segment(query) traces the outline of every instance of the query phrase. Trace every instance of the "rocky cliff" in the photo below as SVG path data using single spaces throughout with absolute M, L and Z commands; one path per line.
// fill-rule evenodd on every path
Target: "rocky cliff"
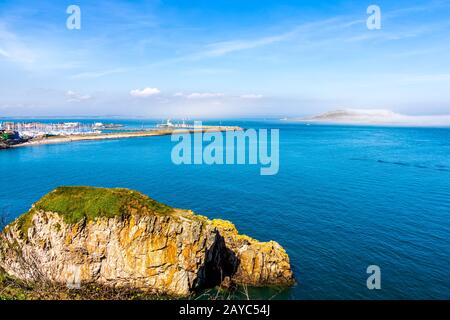
M 225 281 L 256 286 L 275 285 L 292 285 L 293 277 L 288 256 L 281 246 L 273 241 L 263 243 L 244 235 L 239 235 L 234 225 L 227 221 L 209 219 L 186 210 L 175 209 L 155 201 L 138 192 L 125 189 L 109 189 L 85 187 L 61 187 L 53 191 L 34 204 L 30 210 L 4 229 L 0 236 L 0 266 L 10 275 L 26 281 L 44 281 L 63 284 L 96 283 L 117 288 L 133 288 L 161 294 L 186 296 L 198 290 L 219 285 Z

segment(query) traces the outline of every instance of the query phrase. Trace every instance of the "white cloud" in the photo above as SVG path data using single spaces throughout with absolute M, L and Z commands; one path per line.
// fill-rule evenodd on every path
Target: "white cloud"
M 263 95 L 259 94 L 246 94 L 239 96 L 244 99 L 259 99 L 263 98 Z
M 224 97 L 224 94 L 222 93 L 212 93 L 207 92 L 203 93 L 192 93 L 185 96 L 189 99 L 198 99 L 213 98 Z
M 130 91 L 130 95 L 134 97 L 147 97 L 159 94 L 161 91 L 157 88 L 152 88 L 148 87 L 141 90 L 139 89 L 135 89 Z
M 225 97 L 225 95 L 224 93 L 212 92 L 199 92 L 187 93 L 181 92 L 177 92 L 172 96 L 177 97 L 181 97 L 189 99 L 205 99 L 216 98 Z
M 88 100 L 89 100 L 93 97 L 90 95 L 84 95 L 70 90 L 68 91 L 67 91 L 65 95 L 67 99 L 67 102 L 80 102 Z

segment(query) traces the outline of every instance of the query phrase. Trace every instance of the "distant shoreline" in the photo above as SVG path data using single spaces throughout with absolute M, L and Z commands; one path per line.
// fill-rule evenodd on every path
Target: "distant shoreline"
M 14 148 L 35 146 L 53 144 L 59 144 L 80 141 L 87 141 L 102 140 L 132 138 L 141 137 L 160 136 L 169 135 L 175 132 L 180 133 L 184 133 L 207 132 L 243 131 L 243 128 L 236 126 L 203 126 L 202 128 L 196 129 L 179 129 L 181 128 L 172 129 L 154 130 L 129 132 L 111 133 L 89 134 L 64 135 L 58 136 L 53 136 L 45 138 L 40 138 L 21 143 L 14 145 L 10 145 L 9 148 Z
M 432 128 L 448 129 L 450 128 L 450 124 L 444 123 L 432 123 L 426 124 L 422 123 L 392 122 L 375 122 L 341 121 L 323 120 L 319 120 L 301 119 L 293 118 L 291 119 L 283 119 L 283 121 L 293 123 L 309 125 L 339 126 L 370 127 L 375 127 L 398 128 Z

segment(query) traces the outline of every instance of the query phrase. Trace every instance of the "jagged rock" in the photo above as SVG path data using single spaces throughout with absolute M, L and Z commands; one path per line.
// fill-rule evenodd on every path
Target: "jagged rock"
M 294 282 L 288 256 L 283 248 L 274 241 L 263 243 L 244 235 L 239 235 L 233 223 L 221 220 L 211 220 L 186 210 L 174 209 L 159 203 L 135 191 L 124 189 L 110 189 L 83 187 L 61 187 L 53 191 L 34 204 L 31 210 L 6 227 L 0 235 L 0 267 L 12 276 L 29 281 L 47 281 L 59 283 L 96 283 L 108 286 L 140 289 L 151 292 L 181 296 L 186 296 L 199 289 L 218 285 L 223 281 L 257 286 L 274 285 L 290 285 Z

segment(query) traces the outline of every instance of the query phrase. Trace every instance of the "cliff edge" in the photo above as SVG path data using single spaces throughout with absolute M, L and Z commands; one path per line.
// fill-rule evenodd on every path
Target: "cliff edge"
M 294 281 L 287 252 L 275 241 L 261 242 L 244 235 L 239 235 L 233 223 L 222 220 L 211 220 L 187 210 L 175 209 L 155 201 L 138 192 L 126 189 L 114 189 L 83 187 L 59 187 L 34 204 L 30 210 L 6 227 L 0 235 L 0 266 L 11 276 L 27 281 L 40 281 L 63 284 L 95 283 L 116 288 L 132 288 L 154 293 L 181 296 L 187 296 L 198 290 L 216 286 L 224 282 L 256 286 L 277 285 L 291 285 Z

